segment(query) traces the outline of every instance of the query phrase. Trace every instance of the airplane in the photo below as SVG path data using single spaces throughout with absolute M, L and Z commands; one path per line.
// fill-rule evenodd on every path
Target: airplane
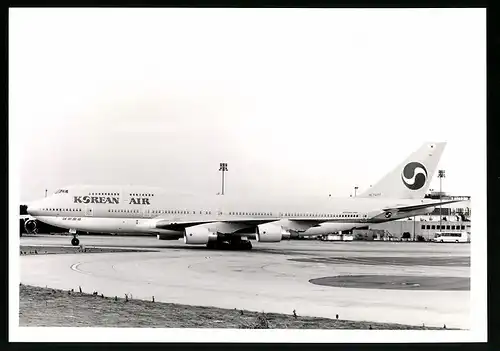
M 137 186 L 73 185 L 58 189 L 54 194 L 28 205 L 27 212 L 36 219 L 47 224 L 67 229 L 72 236 L 71 245 L 79 246 L 78 232 L 142 234 L 157 235 L 158 240 L 177 240 L 183 238 L 186 245 L 205 245 L 210 248 L 252 249 L 251 238 L 261 242 L 277 242 L 300 236 L 315 236 L 359 228 L 367 228 L 369 224 L 391 221 L 431 213 L 436 206 L 457 202 L 462 200 L 441 201 L 424 198 L 446 144 L 445 142 L 426 142 L 402 163 L 373 186 L 358 196 L 346 198 L 322 197 L 271 197 L 263 199 L 250 195 L 214 195 L 203 198 L 192 194 L 176 194 L 157 187 Z M 35 227 L 28 220 L 26 229 Z

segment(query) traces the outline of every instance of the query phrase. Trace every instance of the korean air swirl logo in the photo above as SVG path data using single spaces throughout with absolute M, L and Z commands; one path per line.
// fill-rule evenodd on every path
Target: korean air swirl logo
M 422 188 L 425 184 L 428 176 L 427 171 L 424 165 L 418 162 L 409 162 L 404 168 L 402 172 L 401 177 L 403 182 L 406 187 L 412 190 L 418 190 Z

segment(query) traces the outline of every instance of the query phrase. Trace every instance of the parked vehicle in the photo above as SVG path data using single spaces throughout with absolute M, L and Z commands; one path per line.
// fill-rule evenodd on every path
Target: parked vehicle
M 457 243 L 464 242 L 470 242 L 470 238 L 468 233 L 465 231 L 439 231 L 441 232 L 436 232 L 434 237 L 432 240 L 435 242 L 442 242 L 440 243 L 449 242 L 453 242 Z

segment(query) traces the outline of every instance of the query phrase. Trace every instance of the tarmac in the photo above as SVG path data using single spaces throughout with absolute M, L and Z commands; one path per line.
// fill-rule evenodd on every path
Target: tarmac
M 155 252 L 127 252 L 38 255 L 21 255 L 21 283 L 36 286 L 78 290 L 122 297 L 127 294 L 133 298 L 174 303 L 292 314 L 322 317 L 366 321 L 396 323 L 466 329 L 470 328 L 470 244 L 455 244 L 396 242 L 323 242 L 312 240 L 295 240 L 272 243 L 253 242 L 253 251 L 210 250 L 202 246 L 187 246 L 181 241 L 160 241 L 153 237 L 107 236 L 91 236 L 83 235 L 78 238 L 84 247 L 105 247 L 147 249 Z M 57 235 L 22 236 L 20 246 L 70 246 L 71 236 Z

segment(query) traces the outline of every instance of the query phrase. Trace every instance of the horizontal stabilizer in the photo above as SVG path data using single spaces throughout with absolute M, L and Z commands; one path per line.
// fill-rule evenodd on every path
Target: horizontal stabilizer
M 403 206 L 401 207 L 397 206 L 393 208 L 384 208 L 383 211 L 397 210 L 399 212 L 409 212 L 421 209 L 443 205 L 462 201 L 464 200 L 449 200 L 447 201 L 437 202 L 421 204 L 417 205 Z

